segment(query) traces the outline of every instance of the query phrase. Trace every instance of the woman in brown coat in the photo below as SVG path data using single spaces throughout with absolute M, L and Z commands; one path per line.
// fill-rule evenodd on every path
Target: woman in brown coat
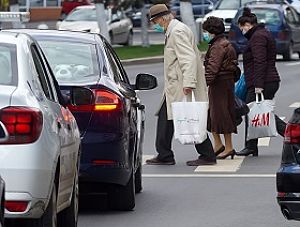
M 209 42 L 209 48 L 205 57 L 205 63 L 204 61 L 206 81 L 209 88 L 209 116 L 208 129 L 212 133 L 214 140 L 214 150 L 218 159 L 224 159 L 230 156 L 233 160 L 235 153 L 232 143 L 232 134 L 237 132 L 235 117 L 234 96 L 235 72 L 237 68 L 237 56 L 233 47 L 223 34 L 225 30 L 222 19 L 214 17 L 210 17 L 204 22 L 203 27 L 204 33 L 203 38 Z M 220 134 L 224 134 L 225 146 L 223 145 Z

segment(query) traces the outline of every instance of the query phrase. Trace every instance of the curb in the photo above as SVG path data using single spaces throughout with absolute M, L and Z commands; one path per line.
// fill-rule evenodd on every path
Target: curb
M 132 59 L 122 60 L 121 61 L 123 65 L 124 66 L 128 66 L 144 64 L 149 64 L 162 63 L 164 59 L 163 56 L 154 56 L 156 57 L 139 58 Z

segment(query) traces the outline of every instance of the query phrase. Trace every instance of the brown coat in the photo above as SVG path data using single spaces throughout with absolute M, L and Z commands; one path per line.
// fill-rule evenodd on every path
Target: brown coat
M 235 73 L 237 61 L 237 56 L 235 51 L 233 47 L 227 39 L 223 35 L 219 35 L 214 38 L 209 44 L 209 48 L 205 58 L 205 74 L 207 83 L 209 86 L 209 116 L 208 129 L 212 132 L 219 134 L 223 134 L 236 133 L 235 111 L 234 102 L 234 87 Z

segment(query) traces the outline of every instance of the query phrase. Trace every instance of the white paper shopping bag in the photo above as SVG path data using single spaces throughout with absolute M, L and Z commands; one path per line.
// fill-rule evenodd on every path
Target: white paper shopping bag
M 195 99 L 194 94 L 192 94 L 192 101 L 188 102 L 185 97 L 182 102 L 176 102 L 172 103 L 173 119 L 175 135 L 175 139 L 178 139 L 180 143 L 185 144 L 195 144 L 202 143 L 207 137 L 207 124 L 208 106 L 208 102 L 196 102 Z

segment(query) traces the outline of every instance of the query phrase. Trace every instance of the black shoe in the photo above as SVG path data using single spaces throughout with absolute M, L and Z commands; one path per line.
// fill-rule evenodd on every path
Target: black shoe
M 225 150 L 225 146 L 223 144 L 222 147 L 218 149 L 215 153 L 216 157 L 217 156 Z
M 213 165 L 217 164 L 216 161 L 217 160 L 212 160 L 201 158 L 199 158 L 195 160 L 188 161 L 185 163 L 189 166 L 194 166 L 209 165 Z
M 217 156 L 217 159 L 225 159 L 230 156 L 231 156 L 231 160 L 232 158 L 233 160 L 236 153 L 235 150 L 233 150 L 231 151 L 226 154 Z
M 247 148 L 244 148 L 244 149 L 238 152 L 236 152 L 236 155 L 239 156 L 247 156 L 251 154 L 254 156 L 258 156 L 258 151 L 256 148 L 255 150 Z
M 161 160 L 156 157 L 154 157 L 154 158 L 146 160 L 146 164 L 151 165 L 175 165 L 175 160 L 171 160 L 169 162 L 169 160 L 167 161 Z

